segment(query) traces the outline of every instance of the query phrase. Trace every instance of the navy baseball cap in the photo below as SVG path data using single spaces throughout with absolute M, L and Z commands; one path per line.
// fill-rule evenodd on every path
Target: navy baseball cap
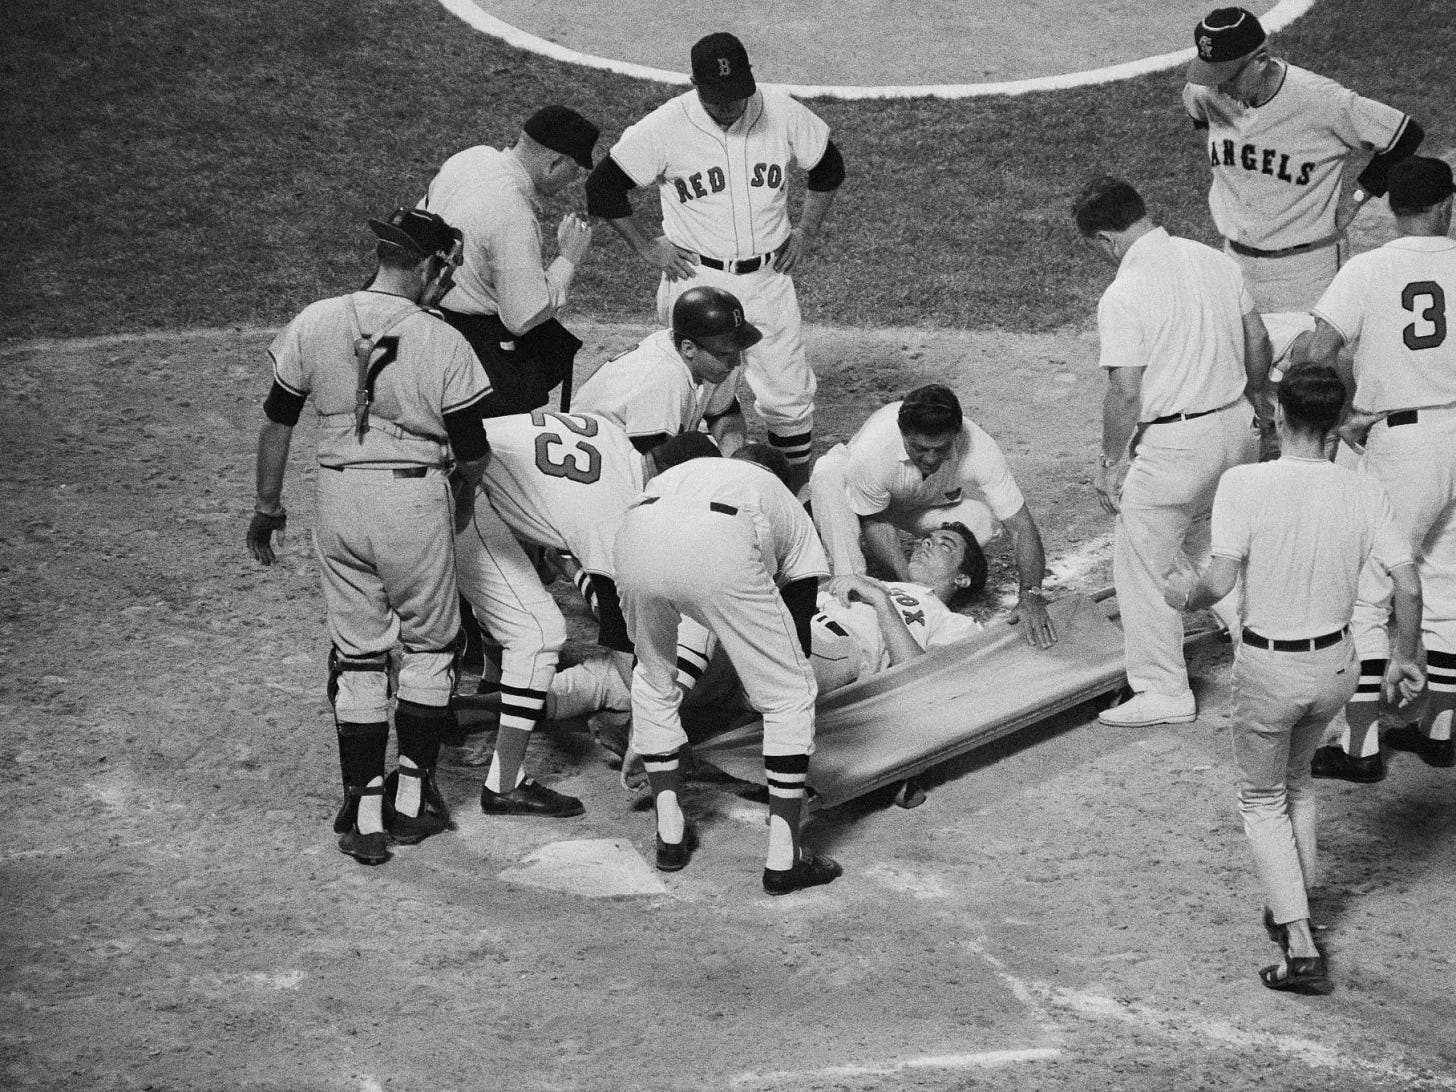
M 463 237 L 460 231 L 452 227 L 439 215 L 416 208 L 397 207 L 386 222 L 370 218 L 368 225 L 377 238 L 425 257 L 437 254 L 449 254 Z
M 1443 160 L 1420 156 L 1411 156 L 1392 165 L 1388 179 L 1388 199 L 1392 211 L 1398 213 L 1418 212 L 1434 206 L 1456 192 L 1451 167 Z
M 733 34 L 718 31 L 701 39 L 691 49 L 692 78 L 695 86 L 705 100 L 715 103 L 724 103 L 749 98 L 756 92 L 756 85 L 745 48 Z
M 1234 76 L 1246 59 L 1266 42 L 1267 34 L 1256 16 L 1243 8 L 1227 7 L 1214 10 L 1197 25 L 1194 36 L 1197 55 L 1188 68 L 1186 81 L 1191 84 L 1215 87 Z
M 549 105 L 533 113 L 523 125 L 523 131 L 539 144 L 559 154 L 568 156 L 588 171 L 593 167 L 593 150 L 599 135 L 598 127 L 576 111 L 561 105 Z

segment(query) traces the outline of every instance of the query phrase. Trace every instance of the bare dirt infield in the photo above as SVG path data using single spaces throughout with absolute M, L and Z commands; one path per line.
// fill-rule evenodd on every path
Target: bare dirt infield
M 1088 705 L 936 772 L 924 807 L 903 812 L 878 795 L 816 816 L 807 837 L 842 860 L 847 874 L 832 886 L 775 901 L 760 892 L 763 805 L 728 785 L 700 783 L 686 797 L 705 842 L 691 866 L 653 893 L 604 899 L 520 882 L 528 857 L 564 842 L 614 839 L 619 860 L 651 854 L 651 829 L 579 723 L 548 728 L 532 746 L 532 768 L 588 804 L 582 819 L 485 821 L 475 805 L 480 773 L 446 764 L 442 782 L 462 827 L 368 870 L 336 852 L 329 825 L 338 796 L 333 727 L 323 695 L 323 611 L 309 549 L 311 425 L 299 428 L 287 491 L 291 537 L 280 565 L 265 571 L 247 559 L 241 540 L 251 506 L 253 449 L 267 374 L 263 331 L 16 346 L 0 353 L 0 658 L 0 768 L 6 772 L 0 893 L 0 1085 L 16 1089 L 1057 1089 L 1456 1088 L 1451 991 L 1456 815 L 1451 775 L 1400 754 L 1379 787 L 1323 783 L 1326 880 L 1314 909 L 1329 928 L 1336 992 L 1314 1000 L 1269 994 L 1253 976 L 1275 953 L 1258 928 L 1259 898 L 1235 809 L 1227 756 L 1226 645 L 1203 645 L 1193 661 L 1202 714 L 1194 726 L 1128 733 L 1099 728 Z M 1006 448 L 1068 587 L 1108 582 L 1096 543 L 1110 529 L 1087 486 L 1101 389 L 1088 330 L 1041 336 L 816 330 L 811 347 L 823 377 L 823 441 L 847 435 L 868 410 L 924 379 L 947 378 Z M 641 331 L 591 328 L 585 359 L 598 361 Z

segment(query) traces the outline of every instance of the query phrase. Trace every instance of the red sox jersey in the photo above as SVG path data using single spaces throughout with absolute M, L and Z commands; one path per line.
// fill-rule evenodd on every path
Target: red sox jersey
M 1286 63 L 1283 82 L 1268 103 L 1250 108 L 1212 88 L 1187 84 L 1182 92 L 1186 110 L 1197 126 L 1207 125 L 1208 152 L 1213 174 L 1209 203 L 1216 227 L 1227 239 L 1262 250 L 1278 250 L 1333 237 L 1344 162 L 1349 153 L 1362 148 L 1378 153 L 1389 150 L 1403 132 L 1409 118 L 1402 111 L 1360 96 L 1329 79 Z
M 613 544 L 623 517 L 643 488 L 642 459 L 625 434 L 609 420 L 590 414 L 539 411 L 490 420 L 491 456 L 485 471 L 484 487 L 492 506 L 517 537 L 550 548 L 570 551 L 588 572 L 614 579 Z
M 856 677 L 864 678 L 887 669 L 891 659 L 875 610 L 870 604 L 855 600 L 847 607 L 831 594 L 821 593 L 818 604 L 819 613 L 814 620 L 814 656 L 821 656 L 821 635 L 850 636 L 859 650 L 859 669 Z M 955 642 L 981 631 L 981 626 L 974 619 L 952 611 L 924 586 L 910 582 L 888 581 L 885 585 L 907 629 L 920 648 L 927 649 Z
M 446 465 L 451 460 L 443 416 L 467 407 L 490 392 L 488 381 L 466 339 L 441 319 L 397 294 L 365 290 L 312 303 L 275 337 L 270 349 L 277 384 L 296 396 L 312 395 L 319 416 L 318 453 L 320 464 L 336 467 L 354 465 L 401 468 Z M 361 441 L 356 435 L 354 410 L 358 378 L 353 346 L 358 337 L 373 335 L 389 327 L 374 353 L 369 426 Z
M 740 370 L 736 368 L 721 384 L 699 383 L 674 347 L 670 331 L 660 331 L 643 340 L 638 347 L 605 363 L 587 380 L 573 398 L 578 409 L 607 418 L 626 431 L 628 436 L 634 438 L 664 434 L 671 436 L 698 429 L 705 417 L 714 417 L 727 412 L 734 402 Z
M 768 254 L 783 244 L 790 234 L 786 185 L 790 162 L 808 170 L 823 158 L 829 139 L 829 125 L 785 92 L 761 85 L 741 118 L 725 131 L 704 111 L 695 90 L 676 96 L 627 129 L 609 153 L 635 185 L 658 184 L 665 234 L 674 245 L 720 260 L 738 260 Z
M 1456 331 L 1449 329 L 1456 312 L 1456 241 L 1444 236 L 1402 236 L 1376 249 L 1354 257 L 1341 269 L 1313 311 L 1337 330 L 1354 349 L 1355 407 L 1373 412 L 1456 404 Z

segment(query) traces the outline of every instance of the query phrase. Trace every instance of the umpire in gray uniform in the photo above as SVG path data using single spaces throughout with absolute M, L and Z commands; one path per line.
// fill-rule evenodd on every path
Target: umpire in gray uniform
M 1289 372 L 1280 385 L 1276 418 L 1282 453 L 1277 461 L 1233 467 L 1220 479 L 1212 514 L 1212 562 L 1198 581 L 1176 572 L 1167 579 L 1163 598 L 1173 609 L 1203 609 L 1230 592 L 1242 573 L 1244 584 L 1244 627 L 1235 657 L 1232 737 L 1240 810 L 1266 900 L 1264 919 L 1269 936 L 1281 945 L 1284 959 L 1259 971 L 1264 986 L 1277 991 L 1326 992 L 1328 983 L 1324 957 L 1311 932 L 1307 893 L 1316 868 L 1315 797 L 1309 762 L 1328 724 L 1354 693 L 1360 670 L 1350 629 L 1360 571 L 1369 558 L 1389 571 L 1394 585 L 1395 639 L 1382 684 L 1388 701 L 1410 702 L 1425 684 L 1417 658 L 1421 605 L 1420 584 L 1408 542 L 1397 529 L 1385 491 L 1378 481 L 1327 461 L 1325 447 L 1338 423 L 1346 394 L 1337 373 L 1327 366 L 1302 365 Z
M 274 373 L 257 450 L 257 505 L 247 533 L 248 551 L 265 566 L 274 562 L 272 536 L 287 525 L 281 496 L 292 431 L 310 394 L 319 417 L 316 545 L 332 643 L 327 692 L 335 714 L 345 801 L 335 821 L 341 851 L 370 866 L 388 859 L 387 841 L 408 845 L 450 827 L 449 815 L 432 779 L 452 685 L 455 637 L 459 626 L 454 555 L 454 527 L 465 520 L 489 451 L 479 407 L 490 389 L 468 342 L 429 308 L 448 287 L 460 254 L 460 235 L 437 215 L 401 207 L 385 222 L 369 221 L 377 240 L 378 272 L 364 290 L 313 303 L 280 332 L 270 347 Z M 400 643 L 395 717 L 399 762 L 393 791 L 386 800 L 385 760 L 389 729 L 389 657 Z M 457 486 L 453 505 L 449 475 L 453 455 Z

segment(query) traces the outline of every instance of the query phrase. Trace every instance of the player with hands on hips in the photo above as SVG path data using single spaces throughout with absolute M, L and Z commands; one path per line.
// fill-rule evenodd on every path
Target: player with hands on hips
M 1352 409 L 1340 432 L 1363 454 L 1358 468 L 1383 483 L 1398 525 L 1407 538 L 1425 591 L 1421 627 L 1430 681 L 1425 708 L 1402 712 L 1405 723 L 1385 733 L 1383 742 L 1394 749 L 1413 752 L 1433 766 L 1456 766 L 1451 723 L 1456 710 L 1456 339 L 1448 329 L 1456 294 L 1456 240 L 1450 239 L 1454 184 L 1450 165 L 1439 159 L 1414 156 L 1395 164 L 1389 175 L 1389 199 L 1399 234 L 1394 240 L 1354 258 L 1341 269 L 1314 309 L 1316 327 L 1299 358 L 1339 366 Z M 1313 758 L 1315 776 L 1369 783 L 1381 780 L 1386 772 L 1381 751 L 1379 685 L 1387 660 L 1390 581 L 1377 566 L 1364 572 L 1353 622 L 1362 683 L 1346 711 L 1347 728 L 1338 744 L 1320 748 Z
M 469 512 L 452 498 L 450 466 L 468 498 L 483 473 L 489 450 L 479 409 L 490 388 L 468 343 L 429 308 L 447 290 L 460 260 L 460 233 L 435 214 L 400 208 L 385 221 L 369 221 L 377 242 L 378 270 L 365 290 L 313 303 L 278 334 L 270 348 L 274 376 L 259 437 L 256 474 L 257 502 L 246 540 L 251 556 L 267 566 L 275 561 L 271 536 L 286 525 L 281 496 L 293 430 L 310 396 L 319 416 L 315 550 L 320 564 L 330 638 L 328 696 L 335 715 L 345 800 L 334 822 L 341 851 L 370 866 L 388 859 L 387 843 L 410 844 L 451 827 L 450 817 L 432 779 L 453 682 L 454 642 L 459 626 L 453 522 Z M 385 780 L 391 695 L 399 757 L 398 769 Z M 399 644 L 397 693 L 391 694 L 390 653 Z
M 1211 561 L 1201 578 L 1175 571 L 1161 592 L 1170 611 L 1204 608 L 1228 594 L 1243 580 L 1245 624 L 1235 655 L 1232 736 L 1240 809 L 1265 897 L 1264 927 L 1281 946 L 1283 959 L 1258 972 L 1264 986 L 1278 991 L 1327 992 L 1327 966 L 1311 930 L 1307 891 L 1316 881 L 1316 801 L 1309 762 L 1328 724 L 1355 692 L 1359 675 L 1350 625 L 1363 568 L 1374 563 L 1391 574 L 1396 638 L 1390 660 L 1377 685 L 1392 703 L 1409 702 L 1424 685 L 1418 656 L 1422 585 L 1405 536 L 1397 526 L 1385 491 L 1373 477 L 1331 463 L 1324 452 L 1345 400 L 1345 389 L 1332 367 L 1299 364 L 1279 385 L 1277 419 L 1282 454 L 1275 462 L 1232 467 L 1219 481 L 1213 507 Z
M 700 39 L 691 50 L 693 90 L 673 98 L 627 129 L 585 183 L 590 214 L 606 219 L 639 255 L 662 273 L 657 299 L 660 322 L 667 326 L 676 297 L 696 285 L 713 284 L 740 299 L 748 320 L 763 331 L 763 340 L 745 354 L 745 374 L 772 443 L 786 453 L 798 481 L 806 476 L 813 452 L 815 377 L 805 354 L 799 306 L 791 274 L 807 260 L 845 174 L 843 160 L 823 120 L 783 91 L 757 85 L 743 44 L 733 35 L 719 32 Z M 664 234 L 654 237 L 636 220 L 628 194 L 634 187 L 658 186 Z M 808 170 L 807 187 L 798 225 L 790 224 L 787 194 L 791 164 Z
M 836 575 L 866 573 L 867 556 L 898 580 L 909 579 L 907 560 L 900 546 L 900 531 L 922 534 L 951 521 L 965 525 L 980 545 L 995 541 L 1003 526 L 1009 531 L 1021 594 L 1009 622 L 1022 625 L 1027 642 L 1044 649 L 1057 641 L 1044 596 L 1045 555 L 1040 533 L 1000 447 L 992 437 L 964 415 L 959 399 L 943 384 L 927 384 L 874 412 L 849 442 L 834 447 L 816 463 L 809 486 L 813 518 Z

